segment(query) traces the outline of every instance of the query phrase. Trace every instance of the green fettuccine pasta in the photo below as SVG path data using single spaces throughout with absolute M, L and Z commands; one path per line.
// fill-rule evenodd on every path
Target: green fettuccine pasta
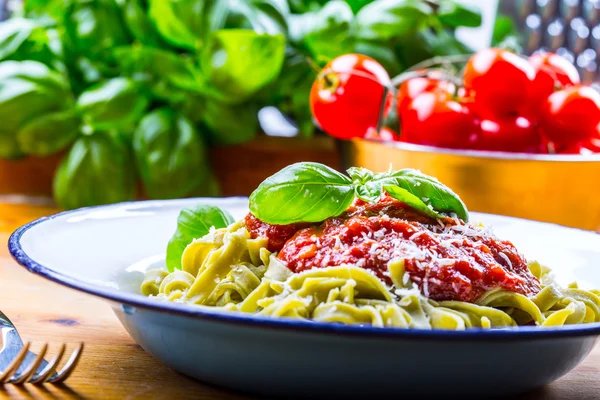
M 266 248 L 267 240 L 263 238 L 252 239 L 242 223 L 236 223 L 226 228 L 217 229 L 189 244 L 182 255 L 182 269 L 171 273 L 161 270 L 152 270 L 147 273 L 141 287 L 142 294 L 165 300 L 211 307 L 219 307 L 225 310 L 271 317 L 293 318 L 313 321 L 386 327 L 461 330 L 471 328 L 498 328 L 522 325 L 551 326 L 596 322 L 600 321 L 600 292 L 580 290 L 576 285 L 566 288 L 558 288 L 552 281 L 549 269 L 535 262 L 530 263 L 530 271 L 542 283 L 542 290 L 531 298 L 505 290 L 492 290 L 486 293 L 475 303 L 456 301 L 435 301 L 423 296 L 411 282 L 404 267 L 404 260 L 396 259 L 388 262 L 388 270 L 393 286 L 389 287 L 369 271 L 357 266 L 348 265 L 309 270 L 301 273 L 293 273 Z

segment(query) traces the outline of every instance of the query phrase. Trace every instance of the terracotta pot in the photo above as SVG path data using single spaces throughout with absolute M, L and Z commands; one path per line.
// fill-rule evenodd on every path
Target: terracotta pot
M 211 149 L 210 156 L 214 171 L 221 185 L 223 196 L 248 196 L 263 179 L 292 163 L 303 161 L 311 161 L 323 163 L 339 169 L 341 164 L 338 148 L 334 140 L 328 137 L 318 137 L 311 139 L 258 136 L 254 141 L 241 145 Z M 0 195 L 10 195 L 15 194 L 33 196 L 52 197 L 52 180 L 55 170 L 62 155 L 54 155 L 46 158 L 29 157 L 17 160 L 0 160 Z M 145 198 L 142 193 L 139 198 Z

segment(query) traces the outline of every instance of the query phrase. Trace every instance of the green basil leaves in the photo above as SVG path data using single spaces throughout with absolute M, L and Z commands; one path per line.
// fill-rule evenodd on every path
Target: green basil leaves
M 226 227 L 234 222 L 233 217 L 227 212 L 215 206 L 204 204 L 199 204 L 192 207 L 183 209 L 178 216 L 177 224 L 177 228 L 167 247 L 166 258 L 166 264 L 169 271 L 171 272 L 176 269 L 181 269 L 181 258 L 186 246 L 194 240 L 202 237 L 209 233 L 211 226 L 217 229 Z
M 252 31 L 240 29 L 228 29 L 213 32 L 209 41 L 200 56 L 200 62 L 205 77 L 213 91 L 212 96 L 220 101 L 231 104 L 239 104 L 245 101 L 261 89 L 276 79 L 280 72 L 283 64 L 285 53 L 285 37 L 281 35 L 258 34 Z
M 192 123 L 186 118 L 174 109 L 169 107 L 161 107 L 149 113 L 143 117 L 133 135 L 133 148 L 136 165 L 145 188 L 146 194 L 151 198 L 175 198 L 185 196 L 204 186 L 211 174 L 206 148 L 201 136 Z
M 288 224 L 298 222 L 319 222 L 330 217 L 338 215 L 347 209 L 354 199 L 354 187 L 350 178 L 322 164 L 306 162 L 290 165 L 262 182 L 256 190 L 250 195 L 250 211 L 259 219 L 270 224 Z
M 318 222 L 341 214 L 350 206 L 356 197 L 371 203 L 377 202 L 385 191 L 392 197 L 425 214 L 435 218 L 440 218 L 442 214 L 455 215 L 464 221 L 468 221 L 468 210 L 460 198 L 449 188 L 433 178 L 413 169 L 405 169 L 380 173 L 374 173 L 364 168 L 349 168 L 348 177 L 324 165 L 316 163 L 298 163 L 289 166 L 263 181 L 250 197 L 250 211 L 259 219 L 268 223 L 281 225 L 302 222 Z
M 72 208 L 120 202 L 132 199 L 136 190 L 135 181 L 135 173 L 132 163 L 129 146 L 116 131 L 97 131 L 90 135 L 83 135 L 77 139 L 66 156 L 61 162 L 56 172 L 53 185 L 54 197 L 60 206 L 67 209 Z
M 428 206 L 441 213 L 452 215 L 454 213 L 459 218 L 468 222 L 469 214 L 466 206 L 457 194 L 436 179 L 413 169 L 404 169 L 402 170 L 382 174 L 382 180 L 390 183 L 406 190 L 420 199 Z
M 5 61 L 0 64 L 0 158 L 16 158 L 24 154 L 45 155 L 63 148 L 74 140 L 75 135 L 73 131 L 77 129 L 78 121 L 72 113 L 72 103 L 69 99 L 68 84 L 60 74 L 41 63 L 33 61 Z M 60 137 L 59 142 L 53 142 L 56 137 Z M 50 124 L 41 124 L 42 119 Z
M 119 77 L 104 81 L 94 86 L 82 93 L 77 100 L 77 107 L 90 125 L 96 129 L 104 130 L 115 129 L 126 129 L 136 124 L 144 113 L 149 101 L 141 92 L 136 82 L 129 78 Z

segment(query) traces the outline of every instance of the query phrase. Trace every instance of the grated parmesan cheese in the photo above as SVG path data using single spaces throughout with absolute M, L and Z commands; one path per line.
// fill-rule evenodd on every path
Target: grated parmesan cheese
M 405 272 L 402 279 L 402 283 L 405 285 L 407 285 L 409 281 L 410 277 L 408 273 L 406 272 Z
M 498 252 L 499 256 L 503 258 L 507 263 L 512 270 L 513 267 L 512 263 L 506 254 L 502 252 Z
M 427 231 L 423 230 L 412 234 L 409 238 L 409 240 L 413 241 L 418 237 L 424 234 L 427 234 Z
M 375 243 L 372 244 L 369 250 L 369 254 L 373 255 L 376 254 L 377 249 L 379 245 L 376 241 Z
M 335 249 L 339 249 L 342 248 L 342 243 L 339 237 L 340 236 L 336 236 L 335 239 Z
M 452 286 L 453 288 L 456 293 L 460 293 L 460 287 L 457 283 L 453 281 L 452 284 Z
M 386 233 L 386 229 L 384 228 L 381 229 L 377 231 L 373 234 L 375 238 L 380 239 L 384 237 Z
M 429 297 L 428 282 L 427 278 L 426 280 L 425 278 L 422 286 L 423 292 L 423 294 L 427 297 Z

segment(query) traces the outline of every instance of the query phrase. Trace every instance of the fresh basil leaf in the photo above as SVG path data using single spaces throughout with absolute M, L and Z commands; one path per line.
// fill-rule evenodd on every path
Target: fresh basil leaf
M 15 17 L 0 23 L 0 61 L 8 60 L 19 61 L 38 61 L 60 72 L 65 72 L 65 67 L 62 58 L 62 43 L 56 38 L 57 32 L 52 29 L 47 29 L 38 23 L 31 20 Z
M 52 70 L 47 66 L 39 62 L 33 61 L 8 61 L 0 63 L 0 80 L 5 79 L 19 79 L 23 81 L 34 83 L 42 87 L 47 91 L 52 91 L 54 95 L 61 95 L 67 97 L 67 104 L 71 105 L 69 93 L 69 89 L 68 84 L 62 75 Z
M 289 224 L 299 222 L 319 222 L 342 213 L 349 207 L 354 198 L 354 188 L 350 178 L 322 164 L 309 162 L 303 162 L 290 165 L 263 181 L 250 196 L 250 210 L 252 214 L 262 221 L 273 224 Z
M 147 6 L 145 0 L 120 0 L 119 4 L 122 10 L 125 23 L 133 37 L 145 46 L 156 47 L 168 47 L 167 43 L 161 37 L 148 16 L 147 11 Z
M 118 63 L 121 73 L 131 77 L 135 77 L 144 81 L 154 89 L 162 89 L 165 93 L 172 89 L 181 89 L 196 92 L 202 92 L 203 85 L 200 71 L 189 57 L 184 55 L 175 53 L 162 49 L 140 46 L 128 46 L 118 48 L 114 50 L 115 57 Z
M 108 80 L 93 87 L 81 94 L 77 100 L 77 107 L 84 117 L 86 122 L 96 129 L 104 130 L 113 129 L 127 129 L 137 122 L 144 113 L 149 103 L 149 99 L 142 92 L 136 82 L 129 78 L 121 77 Z
M 368 184 L 385 186 L 388 185 L 395 185 L 408 191 L 426 204 L 432 206 L 435 211 L 448 214 L 455 213 L 461 220 L 468 221 L 469 215 L 467 208 L 458 195 L 453 192 L 450 188 L 444 185 L 436 179 L 413 169 L 403 169 L 394 172 L 376 174 L 374 182 Z
M 459 40 L 452 32 L 447 29 L 441 29 L 436 32 L 428 31 L 426 30 L 420 33 L 428 43 L 430 51 L 436 56 L 443 56 L 459 54 L 469 54 L 473 53 L 473 50 Z
M 0 156 L 7 158 L 14 158 L 22 155 L 17 140 L 17 134 L 26 124 L 42 115 L 67 109 L 72 108 L 72 99 L 65 79 L 58 73 L 53 71 L 43 64 L 33 61 L 6 61 L 0 63 Z
M 439 2 L 439 6 L 436 12 L 438 19 L 446 26 L 451 28 L 464 27 L 479 27 L 482 22 L 482 18 L 481 11 L 478 7 L 461 3 L 456 0 L 443 0 Z
M 434 218 L 440 218 L 441 216 L 427 205 L 425 202 L 416 196 L 408 190 L 395 185 L 384 185 L 383 188 L 389 195 L 395 199 L 404 203 L 410 207 L 426 215 L 428 215 Z
M 207 181 L 210 170 L 206 148 L 200 136 L 191 122 L 172 108 L 164 107 L 153 111 L 145 116 L 140 122 L 133 136 L 133 148 L 137 166 L 146 192 L 151 199 L 186 197 Z
M 382 40 L 410 35 L 418 31 L 426 25 L 429 17 L 433 13 L 433 9 L 426 2 L 419 0 L 379 0 L 371 3 L 363 7 L 356 16 L 357 35 L 360 39 L 375 40 Z
M 201 67 L 205 75 L 206 80 L 214 90 L 213 96 L 218 100 L 233 104 L 239 104 L 276 79 L 280 72 L 284 61 L 285 37 L 281 35 L 275 35 L 259 34 L 253 31 L 233 29 L 213 32 L 209 43 L 201 54 Z
M 355 196 L 362 200 L 371 203 L 375 203 L 382 197 L 382 184 L 372 184 L 376 179 L 376 174 L 366 168 L 360 167 L 352 167 L 347 170 L 348 175 L 352 178 L 355 189 Z
M 64 149 L 74 141 L 80 133 L 81 120 L 74 110 L 68 110 L 45 114 L 37 116 L 23 126 L 17 133 L 16 138 L 20 149 L 25 153 L 30 155 L 45 156 L 52 154 Z
M 6 58 L 7 59 L 18 61 L 24 61 L 28 60 L 40 62 L 61 73 L 66 75 L 66 69 L 62 52 L 62 44 L 57 37 L 58 32 L 52 29 L 46 29 L 42 27 L 38 27 L 33 30 L 29 36 L 16 51 Z
M 4 129 L 0 125 L 0 158 L 5 159 L 18 159 L 24 156 L 24 154 L 21 150 L 16 140 L 15 136 L 14 131 Z
M 64 15 L 63 22 L 69 40 L 77 53 L 90 59 L 103 62 L 109 60 L 113 48 L 129 43 L 131 39 L 123 19 L 119 8 L 114 0 L 71 0 L 68 5 Z
M 60 163 L 55 175 L 53 185 L 54 197 L 59 206 L 67 209 L 120 202 L 133 199 L 135 192 L 135 174 L 132 165 L 129 146 L 117 132 L 97 131 L 90 135 L 81 136 L 73 145 L 68 153 Z
M 300 14 L 304 13 L 317 11 L 322 8 L 323 5 L 327 4 L 328 0 L 286 0 L 292 13 L 296 14 Z
M 71 49 L 66 49 L 68 63 L 68 67 L 70 82 L 74 93 L 80 94 L 90 87 L 101 82 L 103 78 L 103 72 L 99 69 L 98 65 L 87 58 L 76 54 L 73 54 Z
M 290 11 L 271 0 L 229 0 L 229 10 L 225 27 L 227 29 L 233 29 L 238 28 L 247 29 L 251 29 L 259 33 L 265 33 L 273 35 L 278 34 L 287 35 L 288 30 L 286 18 Z
M 354 50 L 354 37 L 351 32 L 354 16 L 349 6 L 345 1 L 336 0 L 328 2 L 321 10 L 314 12 L 310 12 L 298 15 L 292 14 L 289 21 L 290 37 L 294 43 L 309 50 L 313 57 L 333 58 L 340 55 L 353 52 Z
M 211 144 L 222 145 L 231 145 L 240 144 L 249 141 L 254 138 L 259 131 L 258 110 L 256 104 L 250 103 L 235 105 L 224 104 L 214 100 L 208 100 L 203 111 L 202 120 L 205 125 L 209 128 L 206 133 Z
M 176 101 L 172 102 L 173 107 L 177 109 L 188 119 L 194 124 L 198 124 L 201 123 L 205 115 L 207 99 L 200 95 L 193 93 L 185 92 L 184 98 L 180 101 Z
M 149 0 L 149 16 L 163 38 L 171 45 L 191 51 L 195 51 L 203 47 L 210 32 L 223 28 L 227 14 L 228 2 L 221 0 Z
M 504 40 L 509 36 L 516 35 L 518 31 L 514 22 L 511 17 L 503 16 L 498 16 L 495 21 L 494 26 L 492 37 L 492 45 L 496 45 Z
M 53 22 L 61 21 L 63 15 L 65 10 L 66 2 L 63 0 L 28 0 L 23 2 L 25 16 L 28 18 L 39 20 L 50 23 Z
M 354 184 L 363 184 L 373 180 L 374 176 L 373 172 L 365 168 L 361 167 L 352 167 L 347 170 L 348 175 L 353 179 Z
M 496 18 L 492 38 L 492 46 L 495 47 L 509 50 L 518 53 L 522 53 L 522 46 L 520 42 L 519 32 L 515 25 L 514 21 L 510 18 L 506 16 L 500 16 Z
M 358 13 L 363 7 L 370 3 L 371 3 L 372 0 L 346 0 L 346 1 L 349 5 L 351 9 L 354 14 Z
M 0 23 L 0 60 L 9 59 L 12 54 L 16 52 L 19 48 L 29 37 L 36 26 L 36 25 L 33 21 L 21 18 L 13 18 Z
M 393 49 L 389 45 L 388 43 L 369 40 L 370 41 L 363 40 L 356 43 L 355 52 L 357 53 L 366 55 L 376 60 L 383 66 L 390 76 L 394 76 L 399 74 L 407 68 L 401 63 Z
M 217 229 L 226 227 L 235 222 L 230 213 L 216 206 L 205 204 L 199 204 L 193 207 L 183 209 L 178 216 L 176 231 L 170 240 L 167 247 L 166 254 L 166 263 L 167 269 L 171 272 L 177 269 L 181 269 L 181 258 L 185 249 L 194 239 L 198 239 L 204 236 L 210 232 L 211 227 Z
M 381 197 L 383 192 L 381 191 L 383 190 L 381 185 L 375 185 L 359 184 L 355 186 L 355 195 L 360 199 L 366 202 L 371 203 L 376 203 Z
M 412 66 L 420 62 L 436 56 L 431 46 L 429 35 L 426 34 L 427 30 L 422 30 L 412 34 L 400 37 L 393 38 L 393 50 L 402 65 L 407 66 Z

